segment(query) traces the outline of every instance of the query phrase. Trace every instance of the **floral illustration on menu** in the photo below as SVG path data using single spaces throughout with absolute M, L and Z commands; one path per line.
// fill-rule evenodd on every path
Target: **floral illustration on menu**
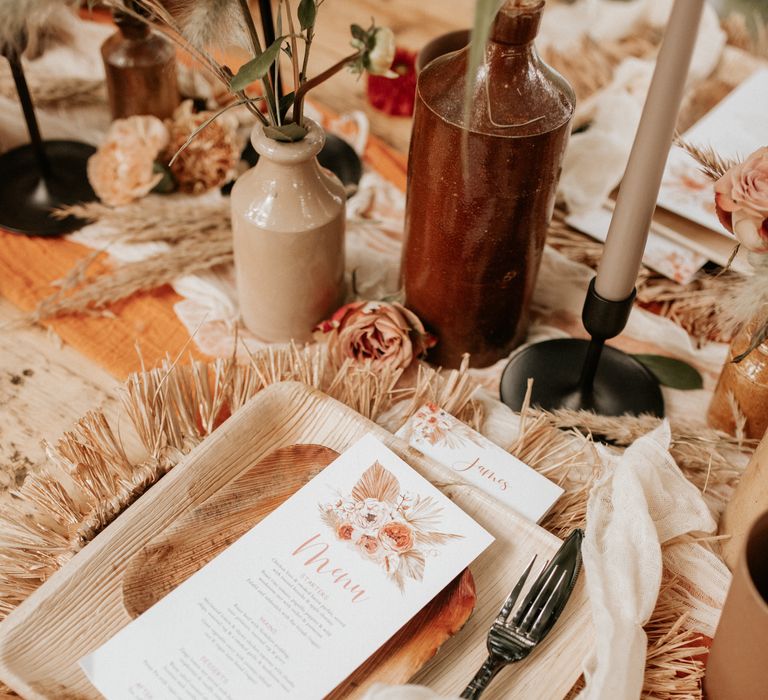
M 477 434 L 468 426 L 434 404 L 429 403 L 423 406 L 415 413 L 410 425 L 410 431 L 406 437 L 407 441 L 415 440 L 425 442 L 433 446 L 443 446 L 449 449 L 456 449 L 462 447 L 468 443 L 479 445 Z
M 336 501 L 319 505 L 322 519 L 334 531 L 337 538 L 345 542 L 362 556 L 378 564 L 402 592 L 407 580 L 422 581 L 427 563 L 427 556 L 435 553 L 436 549 L 450 540 L 459 539 L 463 536 L 442 532 L 438 529 L 442 518 L 442 508 L 432 496 L 425 496 L 402 491 L 398 479 L 377 461 L 363 473 L 349 494 L 341 495 Z

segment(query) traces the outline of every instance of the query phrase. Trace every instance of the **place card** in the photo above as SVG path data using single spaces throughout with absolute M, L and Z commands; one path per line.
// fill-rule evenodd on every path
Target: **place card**
M 711 147 L 721 158 L 741 160 L 768 143 L 768 70 L 759 70 L 726 97 L 683 135 L 684 141 L 699 147 Z M 669 155 L 657 203 L 666 209 L 719 233 L 727 235 L 715 212 L 712 180 L 700 170 L 698 163 L 681 148 L 673 146 Z
M 108 700 L 186 698 L 237 699 L 322 698 L 342 682 L 490 545 L 494 538 L 371 434 L 359 441 L 246 534 L 79 664 L 93 684 Z
M 562 494 L 563 489 L 445 411 L 432 404 L 426 404 L 420 408 L 396 434 L 411 446 L 453 471 L 463 479 L 484 491 L 529 520 L 539 522 L 547 513 Z

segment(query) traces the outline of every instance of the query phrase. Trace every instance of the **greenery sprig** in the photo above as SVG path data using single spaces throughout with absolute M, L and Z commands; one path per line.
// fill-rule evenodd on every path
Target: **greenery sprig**
M 355 25 L 351 26 L 353 52 L 315 76 L 309 77 L 308 66 L 318 12 L 324 0 L 299 0 L 294 12 L 291 0 L 279 0 L 275 20 L 275 40 L 268 46 L 262 45 L 248 0 L 175 0 L 172 12 L 159 0 L 106 0 L 108 6 L 151 24 L 189 54 L 233 95 L 238 105 L 245 105 L 262 124 L 266 135 L 276 140 L 291 142 L 301 140 L 307 133 L 303 117 L 304 98 L 309 91 L 346 67 L 358 73 L 365 72 L 388 75 L 395 51 L 394 37 L 391 30 L 372 24 L 367 30 Z M 211 33 L 205 28 L 216 25 L 218 34 L 230 37 L 245 37 L 245 47 L 252 56 L 235 73 L 227 66 L 219 63 L 210 52 Z M 281 95 L 277 93 L 277 75 L 280 58 L 284 54 L 291 60 L 293 91 Z M 251 98 L 246 92 L 253 83 L 260 83 L 261 96 Z M 262 100 L 266 108 L 266 114 L 256 104 Z

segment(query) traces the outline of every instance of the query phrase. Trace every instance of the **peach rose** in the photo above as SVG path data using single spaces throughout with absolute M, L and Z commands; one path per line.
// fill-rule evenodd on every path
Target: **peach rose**
M 390 364 L 397 368 L 406 368 L 436 342 L 435 338 L 427 333 L 417 316 L 398 303 L 361 301 L 344 305 L 328 320 L 315 327 L 315 337 L 319 340 L 327 340 L 329 354 L 340 364 L 346 357 L 358 361 L 370 360 Z
M 376 558 L 380 548 L 380 541 L 373 536 L 365 534 L 367 535 L 362 535 L 358 542 L 359 545 L 366 555 Z
M 393 521 L 385 525 L 381 530 L 379 534 L 379 538 L 384 547 L 399 554 L 409 551 L 413 547 L 414 541 L 413 531 L 407 524 Z
M 715 183 L 715 201 L 717 213 L 721 222 L 737 239 L 748 250 L 758 253 L 768 253 L 768 146 L 757 150 L 743 162 L 732 167 Z
M 341 523 L 337 528 L 336 534 L 339 539 L 348 541 L 352 540 L 354 529 L 353 525 L 349 523 Z
M 100 200 L 111 206 L 120 206 L 145 196 L 163 179 L 163 173 L 155 171 L 154 165 L 160 151 L 167 145 L 169 138 L 168 131 L 162 121 L 152 116 L 133 116 L 126 119 L 116 120 L 111 126 L 104 142 L 93 156 L 88 160 L 87 172 L 90 183 Z

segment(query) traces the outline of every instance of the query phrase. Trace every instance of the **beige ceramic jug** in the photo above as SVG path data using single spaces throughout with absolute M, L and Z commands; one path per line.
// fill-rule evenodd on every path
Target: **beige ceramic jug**
M 320 166 L 316 158 L 325 141 L 324 130 L 316 123 L 307 119 L 308 134 L 301 141 L 292 143 L 280 142 L 265 136 L 260 124 L 253 128 L 252 142 L 260 157 L 257 165 L 238 179 L 232 191 L 231 200 L 235 270 L 241 315 L 246 327 L 260 339 L 268 342 L 307 341 L 315 324 L 331 315 L 344 301 L 344 267 L 345 191 L 340 181 L 331 173 Z

